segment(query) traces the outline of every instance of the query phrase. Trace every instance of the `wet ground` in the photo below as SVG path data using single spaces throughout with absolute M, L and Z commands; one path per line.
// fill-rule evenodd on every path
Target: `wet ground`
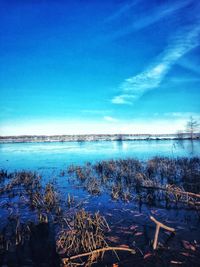
M 69 226 L 63 222 L 63 218 L 67 220 L 69 225 L 73 219 L 74 214 L 82 208 L 92 214 L 98 211 L 106 220 L 110 228 L 105 234 L 105 240 L 109 246 L 131 248 L 135 250 L 135 255 L 124 251 L 117 252 L 117 256 L 114 252 L 105 252 L 104 257 L 98 258 L 97 263 L 93 262 L 93 266 L 196 266 L 200 266 L 200 220 L 199 199 L 194 197 L 186 198 L 181 196 L 181 192 L 188 192 L 199 193 L 200 158 L 189 159 L 171 160 L 164 158 L 143 163 L 134 160 L 114 161 L 107 161 L 79 166 L 73 166 L 53 174 L 53 176 L 49 173 L 40 178 L 38 174 L 30 172 L 11 172 L 1 171 L 0 184 L 0 266 L 60 266 L 63 257 L 66 257 L 66 253 L 60 253 L 56 248 L 56 241 L 61 230 Z M 175 234 L 161 229 L 159 234 L 157 250 L 153 250 L 152 245 L 156 227 L 150 216 L 170 227 L 175 228 Z M 167 192 L 161 190 L 152 190 L 152 187 L 166 188 L 168 184 L 173 185 L 182 190 L 176 195 L 170 186 Z M 75 263 L 86 262 L 81 265 L 86 266 L 87 257 L 83 257 Z M 50 185 L 46 182 L 51 180 Z

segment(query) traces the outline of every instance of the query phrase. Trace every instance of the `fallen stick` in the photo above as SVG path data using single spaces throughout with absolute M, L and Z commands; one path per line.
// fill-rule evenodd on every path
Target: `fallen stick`
M 160 228 L 162 228 L 166 230 L 171 232 L 175 232 L 175 229 L 167 226 L 162 223 L 158 221 L 152 216 L 150 216 L 150 218 L 156 225 L 156 229 L 154 237 L 153 247 L 154 251 L 157 247 L 158 237 Z
M 98 249 L 88 252 L 73 256 L 67 258 L 63 258 L 62 261 L 65 264 L 71 260 L 72 260 L 83 257 L 88 256 L 94 253 L 98 253 L 107 251 L 112 250 L 117 251 L 115 250 L 120 251 L 126 251 L 131 253 L 134 254 L 136 253 L 135 250 L 129 248 L 121 247 L 106 247 Z
M 181 191 L 178 190 L 165 187 L 161 187 L 147 186 L 141 186 L 142 188 L 151 189 L 158 190 L 167 191 L 173 193 L 175 193 L 185 195 L 197 198 L 200 198 L 200 194 L 196 194 L 191 192 Z

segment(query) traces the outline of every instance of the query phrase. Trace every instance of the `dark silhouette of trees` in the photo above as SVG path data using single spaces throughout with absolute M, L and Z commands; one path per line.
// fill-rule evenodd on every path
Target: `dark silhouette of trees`
M 176 136 L 179 140 L 183 140 L 185 137 L 185 132 L 179 130 L 178 132 L 177 130 Z
M 199 122 L 196 120 L 191 116 L 189 120 L 186 125 L 186 129 L 189 134 L 190 138 L 190 139 L 194 139 L 194 133 L 195 133 L 199 130 L 199 126 L 200 126 Z

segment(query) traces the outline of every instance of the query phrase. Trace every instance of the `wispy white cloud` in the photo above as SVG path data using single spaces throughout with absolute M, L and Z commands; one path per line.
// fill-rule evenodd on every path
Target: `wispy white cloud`
M 126 14 L 128 13 L 126 12 L 129 12 L 131 8 L 132 8 L 142 0 L 134 0 L 136 1 L 132 1 L 128 3 L 125 6 L 123 2 L 122 5 L 122 6 L 107 18 L 106 18 L 105 22 L 108 23 L 109 21 L 109 23 L 114 21 L 118 19 L 122 16 Z
M 142 18 L 135 21 L 132 26 L 134 28 L 132 29 L 138 30 L 144 28 L 153 24 L 165 17 L 185 7 L 191 3 L 191 0 L 187 0 L 183 1 L 174 1 L 170 6 L 168 2 L 166 5 L 162 5 L 158 7 L 153 10 L 151 10 L 150 14 L 143 16 L 142 17 Z
M 200 24 L 199 22 L 191 28 L 184 28 L 177 33 L 163 53 L 145 70 L 142 72 L 125 80 L 120 87 L 121 94 L 112 98 L 111 102 L 115 104 L 129 104 L 135 100 L 139 98 L 148 91 L 159 87 L 164 78 L 171 68 L 177 61 L 179 59 L 187 53 L 199 45 Z
M 157 5 L 152 8 L 148 9 L 149 10 L 145 9 L 144 10 L 139 12 L 135 12 L 134 8 L 139 1 L 136 1 L 128 4 L 124 6 L 115 13 L 109 17 L 107 18 L 105 22 L 117 22 L 124 18 L 125 16 L 129 15 L 130 19 L 128 24 L 125 26 L 121 27 L 117 27 L 117 30 L 113 30 L 113 26 L 112 29 L 112 33 L 109 32 L 108 36 L 104 36 L 104 41 L 114 40 L 150 26 L 169 16 L 173 15 L 180 10 L 188 6 L 193 0 L 183 0 L 181 1 L 174 1 L 170 3 L 163 4 Z
M 116 96 L 110 101 L 114 104 L 132 104 L 132 100 L 134 100 L 134 96 L 127 94 L 121 94 L 123 95 Z
M 104 116 L 104 120 L 110 122 L 117 122 L 118 120 L 117 119 L 110 116 Z

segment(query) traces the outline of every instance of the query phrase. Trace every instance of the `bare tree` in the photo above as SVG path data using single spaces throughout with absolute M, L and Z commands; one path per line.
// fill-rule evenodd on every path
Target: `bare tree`
M 187 132 L 188 132 L 191 139 L 195 138 L 194 137 L 194 133 L 198 131 L 199 129 L 200 124 L 199 123 L 198 121 L 194 120 L 195 119 L 191 116 L 189 120 L 186 125 Z

